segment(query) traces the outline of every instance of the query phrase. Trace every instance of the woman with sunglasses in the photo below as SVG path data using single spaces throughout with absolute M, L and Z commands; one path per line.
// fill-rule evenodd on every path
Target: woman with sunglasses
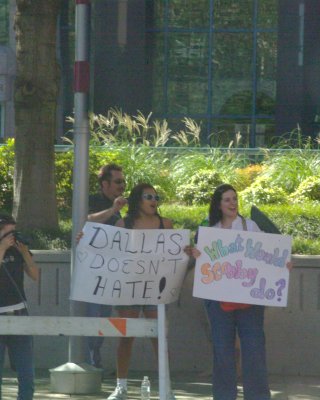
M 156 191 L 153 186 L 147 183 L 140 183 L 133 188 L 128 198 L 128 210 L 127 215 L 116 223 L 116 226 L 129 229 L 173 229 L 172 223 L 169 219 L 161 217 L 158 212 L 158 204 L 160 199 Z M 108 400 L 127 400 L 127 378 L 132 348 L 134 337 L 120 337 L 117 353 L 117 385 L 114 391 L 108 398 Z M 146 305 L 144 306 L 136 305 L 130 306 L 116 306 L 120 318 L 138 318 L 141 312 L 144 314 L 145 318 L 157 318 L 157 305 Z M 156 338 L 151 339 L 154 351 L 157 357 L 158 346 L 158 342 Z

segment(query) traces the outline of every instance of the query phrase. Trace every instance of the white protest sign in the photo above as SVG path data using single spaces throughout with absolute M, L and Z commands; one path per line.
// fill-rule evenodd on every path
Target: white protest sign
M 83 228 L 84 235 L 81 239 L 76 249 L 75 264 L 71 285 L 71 300 L 115 305 L 148 304 L 165 304 L 177 301 L 186 271 L 188 261 L 188 257 L 183 250 L 190 241 L 190 230 L 158 229 L 126 229 L 97 223 L 87 222 Z
M 202 254 L 196 261 L 193 296 L 208 299 L 241 303 L 286 307 L 289 281 L 289 272 L 285 265 L 291 259 L 291 237 L 281 235 L 204 227 L 200 227 L 197 247 Z

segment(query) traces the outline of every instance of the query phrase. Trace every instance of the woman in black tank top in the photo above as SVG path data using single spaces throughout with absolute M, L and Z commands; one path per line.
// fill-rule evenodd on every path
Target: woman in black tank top
M 133 188 L 128 198 L 128 211 L 126 217 L 117 221 L 116 226 L 131 229 L 173 229 L 172 223 L 169 219 L 161 217 L 158 212 L 158 204 L 160 199 L 156 191 L 152 185 L 145 183 L 140 183 Z M 132 348 L 134 337 L 120 337 L 117 353 L 117 386 L 114 392 L 108 398 L 108 400 L 124 399 L 127 395 L 127 378 Z M 145 318 L 157 318 L 157 307 L 154 305 L 141 306 L 134 305 L 130 306 L 120 306 L 116 307 L 120 318 L 138 318 L 142 310 Z M 154 351 L 157 357 L 158 343 L 157 338 L 151 338 Z

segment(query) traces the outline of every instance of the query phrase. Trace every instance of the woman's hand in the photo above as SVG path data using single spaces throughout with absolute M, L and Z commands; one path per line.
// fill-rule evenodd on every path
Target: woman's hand
M 196 248 L 190 245 L 189 245 L 184 248 L 185 253 L 190 257 L 194 257 L 195 259 L 199 257 L 201 254 L 201 252 Z
M 14 238 L 13 232 L 10 232 L 0 239 L 0 247 L 3 251 L 4 252 L 9 248 L 16 245 L 15 236 Z
M 16 240 L 15 245 L 16 247 L 23 257 L 25 260 L 30 254 L 28 246 L 21 242 L 17 241 Z
M 84 234 L 83 231 L 80 231 L 76 236 L 76 243 L 78 244 L 81 239 L 82 238 Z
M 290 271 L 292 270 L 293 266 L 293 265 L 292 261 L 288 261 L 286 264 L 287 269 Z

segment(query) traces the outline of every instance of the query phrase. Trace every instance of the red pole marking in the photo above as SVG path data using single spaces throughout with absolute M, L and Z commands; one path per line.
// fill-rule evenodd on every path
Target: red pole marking
M 76 61 L 74 65 L 74 91 L 77 92 L 89 93 L 90 81 L 90 69 L 89 62 L 87 61 Z
M 81 4 L 90 4 L 90 0 L 75 0 L 75 3 L 76 5 Z

